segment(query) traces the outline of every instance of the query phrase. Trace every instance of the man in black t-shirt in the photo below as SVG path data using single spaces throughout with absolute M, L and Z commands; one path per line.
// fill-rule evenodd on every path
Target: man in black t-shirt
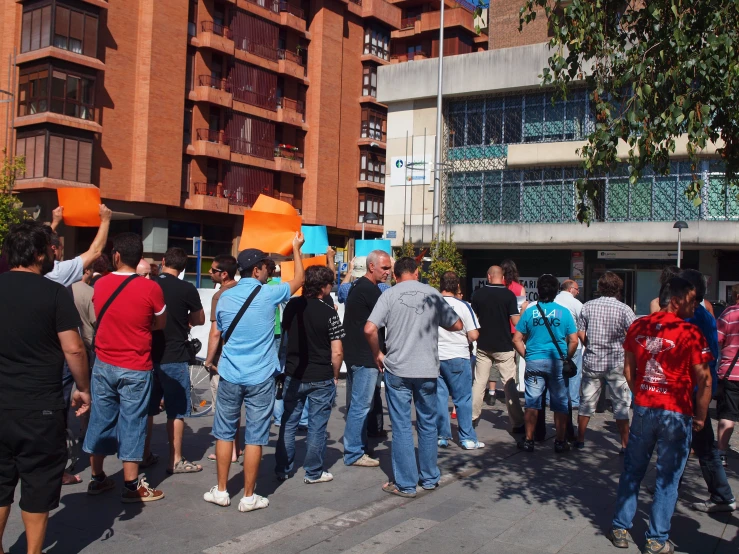
M 54 255 L 48 235 L 41 222 L 27 221 L 11 227 L 5 239 L 4 250 L 11 270 L 0 276 L 0 302 L 5 316 L 0 319 L 0 460 L 0 552 L 2 548 L 2 535 L 9 513 L 18 480 L 22 481 L 20 505 L 25 527 L 28 552 L 41 553 L 49 511 L 58 507 L 64 469 L 67 461 L 65 404 L 62 391 L 62 367 L 65 360 L 78 387 L 72 398 L 78 416 L 90 410 L 89 372 L 86 351 L 79 333 L 80 319 L 71 296 L 63 286 L 43 277 L 54 268 Z
M 518 396 L 515 379 L 517 369 L 510 325 L 515 325 L 520 318 L 516 296 L 505 286 L 503 269 L 498 266 L 491 266 L 487 272 L 488 283 L 473 294 L 471 304 L 478 317 L 480 326 L 477 350 L 475 373 L 472 393 L 473 399 L 472 417 L 474 422 L 480 418 L 483 399 L 492 370 L 499 374 L 504 385 L 506 402 L 513 433 L 524 433 L 524 419 Z
M 331 293 L 334 274 L 328 267 L 312 266 L 306 269 L 303 296 L 291 298 L 282 314 L 283 333 L 287 333 L 287 351 L 283 392 L 284 407 L 276 452 L 276 473 L 279 480 L 286 480 L 292 471 L 295 454 L 295 437 L 305 402 L 309 401 L 308 425 L 304 483 L 309 484 L 328 482 L 334 477 L 323 469 L 323 460 L 326 447 L 326 429 L 336 391 L 336 386 L 343 359 L 343 346 L 344 330 L 336 310 L 322 300 Z
M 170 448 L 167 472 L 171 474 L 178 473 L 192 473 L 201 471 L 202 467 L 186 460 L 182 455 L 182 440 L 184 428 L 184 417 L 188 417 L 191 412 L 189 362 L 190 358 L 186 345 L 188 338 L 190 327 L 203 325 L 205 321 L 204 311 L 197 290 L 191 283 L 179 279 L 178 275 L 186 268 L 188 258 L 186 252 L 180 248 L 173 247 L 167 250 L 163 258 L 161 274 L 154 280 L 162 287 L 168 315 L 165 329 L 152 333 L 152 359 L 154 363 L 153 384 L 149 408 L 148 428 L 144 458 L 140 466 L 144 468 L 155 464 L 159 457 L 151 453 L 150 446 L 153 423 L 153 416 L 160 412 L 160 401 L 164 398 L 167 421 L 167 430 Z
M 381 294 L 378 284 L 386 282 L 392 269 L 392 263 L 388 253 L 377 250 L 370 252 L 366 259 L 367 273 L 353 283 L 345 302 L 344 324 L 346 331 L 344 342 L 347 370 L 347 382 L 351 382 L 351 401 L 348 406 L 344 436 L 344 464 L 362 467 L 377 467 L 380 461 L 370 457 L 367 452 L 367 431 L 368 415 L 373 404 L 376 389 L 379 385 L 380 373 L 364 333 L 364 327 Z M 380 337 L 381 347 L 384 351 L 384 332 Z

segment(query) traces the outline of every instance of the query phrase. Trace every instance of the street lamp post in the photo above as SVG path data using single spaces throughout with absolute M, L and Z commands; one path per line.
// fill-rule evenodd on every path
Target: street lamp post
M 678 234 L 677 257 L 677 267 L 681 269 L 681 233 L 682 229 L 688 229 L 689 227 L 686 221 L 677 221 L 673 226 L 674 229 L 678 229 Z
M 362 221 L 362 240 L 365 240 L 365 222 L 373 222 L 378 221 L 378 218 L 376 214 L 372 212 L 368 212 L 364 214 Z

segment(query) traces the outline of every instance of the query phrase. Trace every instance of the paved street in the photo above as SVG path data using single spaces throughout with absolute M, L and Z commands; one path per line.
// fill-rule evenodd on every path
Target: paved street
M 330 437 L 326 465 L 336 478 L 329 484 L 303 485 L 301 468 L 293 479 L 281 484 L 273 478 L 275 426 L 270 446 L 265 450 L 257 492 L 270 498 L 270 508 L 242 515 L 236 506 L 244 488 L 240 465 L 234 465 L 228 488 L 234 500 L 228 509 L 205 503 L 201 495 L 216 483 L 215 464 L 205 459 L 214 447 L 210 431 L 212 417 L 188 420 L 185 439 L 185 456 L 192 461 L 202 460 L 204 471 L 194 475 L 166 476 L 164 461 L 147 472 L 150 483 L 166 491 L 165 500 L 143 506 L 121 505 L 115 490 L 95 498 L 85 495 L 86 484 L 64 487 L 60 508 L 51 514 L 45 551 L 51 554 L 84 553 L 236 554 L 245 552 L 314 553 L 456 552 L 505 554 L 618 552 L 603 535 L 610 523 L 621 464 L 611 413 L 594 417 L 586 451 L 554 456 L 552 434 L 532 455 L 519 452 L 507 431 L 501 404 L 485 409 L 478 433 L 489 446 L 482 451 L 465 452 L 455 445 L 440 452 L 443 487 L 410 500 L 385 494 L 380 487 L 390 473 L 389 440 L 376 446 L 381 468 L 347 468 L 342 461 L 344 387 L 340 387 L 337 407 L 329 424 Z M 690 460 L 671 535 L 679 552 L 729 554 L 739 551 L 739 516 L 725 514 L 714 516 L 692 512 L 686 504 L 706 496 L 697 460 Z M 26 553 L 19 511 L 13 509 L 3 544 L 10 554 Z M 644 488 L 633 534 L 639 547 L 643 546 L 649 496 Z M 167 449 L 163 415 L 159 415 L 155 424 L 154 451 L 164 455 Z M 739 455 L 731 453 L 728 471 L 734 492 L 739 491 Z M 105 468 L 119 483 L 123 481 L 119 463 L 111 458 Z M 297 463 L 303 459 L 304 435 L 299 435 Z M 654 471 L 649 472 L 645 483 L 654 483 Z M 88 466 L 81 473 L 86 482 L 89 477 Z M 622 552 L 638 552 L 637 546 Z

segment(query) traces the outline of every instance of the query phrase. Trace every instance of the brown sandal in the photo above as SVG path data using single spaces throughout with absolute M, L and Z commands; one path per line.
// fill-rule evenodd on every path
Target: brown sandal
M 402 497 L 407 498 L 416 498 L 416 492 L 411 493 L 407 493 L 400 491 L 396 484 L 392 482 L 388 482 L 382 486 L 382 490 L 388 493 Z
M 202 467 L 196 464 L 190 462 L 182 458 L 174 467 L 173 469 L 167 469 L 167 473 L 171 475 L 175 474 L 192 473 L 196 473 L 202 471 Z

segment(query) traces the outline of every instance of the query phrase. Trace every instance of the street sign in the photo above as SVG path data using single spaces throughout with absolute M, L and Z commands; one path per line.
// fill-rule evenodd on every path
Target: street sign
M 397 232 L 394 230 L 390 230 L 386 231 L 386 238 L 391 239 L 395 239 L 397 236 Z

